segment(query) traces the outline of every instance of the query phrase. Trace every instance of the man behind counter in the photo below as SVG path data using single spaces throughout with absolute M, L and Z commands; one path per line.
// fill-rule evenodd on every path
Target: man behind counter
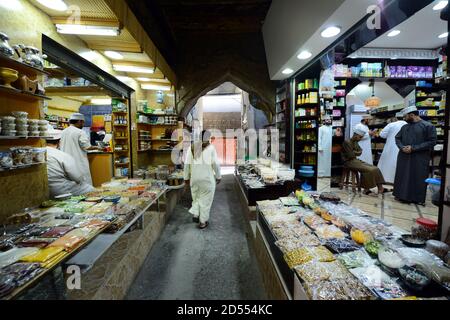
M 76 165 L 74 158 L 70 155 L 58 149 L 61 138 L 61 130 L 54 130 L 49 132 L 51 137 L 47 141 L 47 166 L 50 197 L 53 198 L 59 195 L 67 194 L 71 193 L 74 197 L 94 190 L 93 186 L 84 182 L 84 178 Z

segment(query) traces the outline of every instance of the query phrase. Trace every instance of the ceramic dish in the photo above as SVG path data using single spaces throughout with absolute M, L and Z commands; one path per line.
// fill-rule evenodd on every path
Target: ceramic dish
M 421 291 L 425 288 L 431 283 L 431 279 L 424 273 L 415 267 L 405 266 L 399 269 L 399 273 L 404 283 L 411 289 L 415 291 Z
M 426 243 L 427 242 L 423 240 L 415 237 L 411 235 L 402 235 L 401 240 L 406 246 L 420 248 L 420 247 L 424 247 Z
M 119 196 L 109 196 L 103 199 L 105 200 L 103 201 L 107 202 L 111 202 L 115 204 L 116 204 L 120 201 L 121 197 Z

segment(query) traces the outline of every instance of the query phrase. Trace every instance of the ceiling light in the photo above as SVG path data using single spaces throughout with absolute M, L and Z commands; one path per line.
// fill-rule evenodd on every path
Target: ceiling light
M 91 61 L 97 58 L 97 54 L 96 52 L 91 50 L 92 51 L 89 51 L 83 52 L 79 54 L 80 56 L 87 60 L 91 60 L 89 61 L 93 62 Z
M 39 3 L 48 8 L 53 10 L 60 11 L 66 11 L 68 8 L 67 4 L 62 0 L 37 0 Z
M 388 35 L 388 37 L 393 37 L 397 36 L 402 32 L 399 30 L 395 30 L 391 31 Z
M 111 105 L 112 103 L 112 99 L 110 98 L 108 99 L 91 99 L 90 102 L 92 105 Z
M 165 86 L 150 84 L 142 84 L 141 87 L 142 89 L 147 90 L 164 91 L 170 91 L 171 89 L 171 87 L 169 86 Z
M 448 32 L 446 32 L 438 36 L 439 38 L 444 39 L 442 38 L 447 38 L 448 36 Z
M 302 51 L 297 57 L 298 59 L 303 60 L 309 59 L 312 55 L 312 53 L 308 51 Z
M 132 78 L 124 76 L 116 76 L 117 79 L 123 82 L 131 81 L 132 79 Z
M 292 69 L 288 68 L 285 69 L 281 72 L 286 75 L 292 74 L 294 71 Z
M 123 59 L 123 55 L 115 51 L 106 51 L 104 52 L 106 56 L 112 59 L 117 60 L 121 60 Z
M 437 11 L 440 10 L 444 9 L 448 4 L 448 1 L 439 1 L 433 8 L 433 10 Z
M 108 36 L 118 36 L 120 32 L 118 27 L 94 26 L 85 25 L 63 24 L 56 24 L 57 32 L 63 34 L 85 35 Z
M 6 8 L 7 9 L 17 11 L 23 9 L 23 7 L 19 0 L 10 0 L 8 1 L 0 1 L 0 7 Z
M 143 82 L 147 82 L 152 81 L 152 79 L 143 77 L 138 77 L 137 80 Z
M 113 67 L 115 71 L 124 72 L 136 73 L 153 74 L 154 72 L 155 71 L 151 68 L 141 67 L 129 65 L 113 65 Z
M 321 36 L 325 38 L 329 38 L 337 36 L 341 31 L 341 28 L 336 26 L 326 28 L 323 32 L 322 30 Z

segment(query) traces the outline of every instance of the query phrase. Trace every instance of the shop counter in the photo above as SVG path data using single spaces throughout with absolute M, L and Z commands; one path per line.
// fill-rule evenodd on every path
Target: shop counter
M 113 153 L 105 152 L 89 152 L 88 157 L 92 179 L 94 187 L 100 187 L 104 183 L 111 181 L 113 174 Z
M 256 206 L 256 202 L 266 200 L 275 200 L 281 197 L 285 197 L 296 191 L 299 187 L 299 181 L 286 181 L 272 185 L 267 185 L 261 188 L 249 188 L 246 186 L 238 172 L 235 172 L 236 179 L 242 191 L 246 198 L 247 202 L 249 206 Z

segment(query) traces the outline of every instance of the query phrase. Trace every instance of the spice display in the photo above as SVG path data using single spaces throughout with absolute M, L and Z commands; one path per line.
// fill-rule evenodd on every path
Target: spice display
M 329 280 L 344 280 L 353 277 L 344 266 L 338 261 L 326 262 L 311 261 L 295 267 L 295 270 L 299 277 L 306 282 L 311 282 Z
M 412 227 L 412 235 L 417 238 L 419 238 L 425 240 L 430 240 L 436 238 L 438 226 L 437 223 L 429 219 L 425 218 L 420 218 L 416 220 L 416 224 Z
M 342 239 L 346 238 L 347 235 L 334 225 L 321 225 L 316 227 L 315 232 L 319 238 L 324 239 Z
M 29 255 L 38 252 L 38 249 L 34 248 L 13 248 L 5 252 L 0 252 L 0 268 L 2 268 L 9 265 L 14 263 L 20 260 L 21 258 Z
M 318 238 L 311 234 L 307 234 L 309 235 L 300 235 L 294 238 L 292 237 L 283 238 L 282 240 L 278 240 L 275 244 L 279 247 L 284 254 L 286 254 L 297 249 L 310 246 L 320 246 L 321 244 Z
M 404 260 L 397 251 L 383 247 L 379 250 L 378 257 L 379 260 L 382 265 L 387 267 L 391 269 L 398 269 L 404 266 L 405 265 L 405 261 Z
M 348 252 L 358 250 L 360 249 L 360 246 L 355 243 L 354 241 L 347 239 L 328 239 L 325 244 L 325 246 L 334 252 L 339 254 L 340 253 Z
M 413 267 L 405 266 L 399 270 L 399 273 L 404 283 L 411 289 L 416 291 L 420 291 L 422 290 L 431 283 L 431 279 L 424 273 L 418 269 Z
M 412 247 L 421 247 L 425 246 L 426 242 L 425 240 L 415 237 L 411 235 L 403 235 L 401 238 L 402 242 L 406 245 Z
M 313 283 L 306 283 L 305 285 L 308 296 L 313 300 L 365 300 L 372 299 L 373 295 L 364 287 L 357 281 L 350 278 L 343 280 L 325 281 L 321 281 Z
M 381 247 L 381 242 L 374 240 L 366 242 L 364 246 L 367 252 L 372 256 L 373 256 L 377 257 L 378 255 L 379 250 Z
M 366 267 L 371 265 L 375 263 L 375 261 L 368 255 L 364 249 L 360 249 L 360 250 L 344 253 L 338 255 L 337 258 L 340 261 L 349 269 L 355 268 Z
M 378 267 L 374 265 L 364 268 L 356 268 L 349 271 L 354 275 L 368 288 L 374 292 L 383 299 L 394 299 L 408 296 L 408 294 L 403 290 L 399 284 L 385 273 Z
M 35 278 L 42 270 L 39 264 L 35 263 L 17 263 L 0 269 L 0 298 L 1 298 L 9 294 L 15 289 L 25 284 Z
M 340 197 L 333 193 L 325 192 L 320 194 L 320 199 L 324 201 L 335 202 L 339 202 L 341 201 Z
M 288 238 L 290 237 L 295 238 L 299 238 L 305 235 L 310 235 L 311 231 L 305 226 L 300 224 L 296 225 L 295 225 L 285 228 L 287 227 L 274 228 L 273 231 L 277 238 L 280 239 Z
M 372 238 L 371 234 L 366 231 L 364 231 L 357 229 L 352 229 L 351 232 L 351 236 L 354 241 L 359 244 L 363 245 L 367 242 L 372 240 Z
M 309 226 L 310 228 L 314 230 L 321 226 L 325 224 L 327 224 L 327 222 L 323 219 L 322 218 L 315 215 L 311 215 L 309 216 L 305 216 L 303 220 L 305 224 Z
M 330 262 L 335 260 L 334 256 L 329 250 L 322 246 L 316 247 L 306 247 L 299 249 L 286 253 L 284 257 L 288 265 L 291 269 L 298 265 L 311 261 Z

